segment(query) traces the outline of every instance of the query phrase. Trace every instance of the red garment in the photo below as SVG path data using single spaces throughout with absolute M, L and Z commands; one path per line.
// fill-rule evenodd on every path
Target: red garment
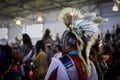
M 110 66 L 111 65 L 113 60 L 112 55 L 111 53 L 103 53 L 99 56 L 101 57 L 105 55 L 108 55 L 109 57 L 106 62 L 107 62 L 108 66 Z
M 82 80 L 87 80 L 87 75 L 84 71 L 83 73 L 81 62 L 81 60 L 78 55 L 73 55 L 75 54 L 71 55 L 67 55 L 70 56 L 74 63 L 77 69 L 79 75 L 79 79 Z M 51 74 L 49 78 L 49 80 L 56 80 L 58 67 L 51 73 Z
M 83 73 L 81 62 L 81 60 L 78 55 L 69 55 L 72 59 L 73 60 L 76 67 L 78 71 L 80 80 L 87 80 L 87 75 L 84 71 Z
M 52 73 L 49 78 L 49 80 L 56 80 L 58 67 L 57 67 Z

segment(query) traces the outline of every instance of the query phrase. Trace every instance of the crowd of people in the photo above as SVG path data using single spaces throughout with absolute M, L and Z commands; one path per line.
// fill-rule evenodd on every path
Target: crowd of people
M 104 41 L 111 43 L 111 42 L 114 43 L 115 43 L 117 39 L 117 42 L 120 38 L 120 28 L 118 23 L 116 26 L 114 24 L 112 29 L 111 33 L 108 28 L 107 31 L 106 30 Z
M 0 80 L 120 80 L 120 67 L 119 69 L 120 63 L 120 29 L 118 24 L 115 32 L 110 34 L 108 30 L 106 35 L 105 36 L 104 40 L 101 40 L 97 39 L 98 37 L 99 32 L 98 25 L 101 21 L 96 16 L 92 17 L 91 14 L 85 16 L 81 18 L 81 14 L 76 10 L 74 9 L 68 8 L 61 11 L 62 18 L 61 19 L 68 29 L 63 34 L 62 38 L 60 39 L 57 32 L 56 40 L 53 41 L 50 35 L 50 31 L 48 28 L 46 31 L 42 39 L 43 40 L 38 40 L 35 45 L 33 45 L 31 39 L 28 34 L 22 34 L 22 38 L 20 41 L 16 36 L 15 38 L 16 42 L 11 44 L 8 44 L 7 40 L 4 39 L 0 40 Z M 108 38 L 109 34 L 110 35 L 112 39 Z M 70 14 L 71 11 L 74 14 Z M 22 45 L 20 44 L 23 43 Z
M 104 40 L 106 48 L 105 46 L 104 51 L 104 53 L 109 53 L 111 56 L 111 60 L 112 58 L 111 63 L 110 65 L 109 63 L 110 66 L 107 71 L 105 75 L 106 80 L 108 79 L 111 80 L 115 80 L 113 79 L 119 80 L 120 78 L 120 72 L 119 74 L 120 71 L 118 67 L 119 65 L 120 67 L 120 53 L 119 55 L 120 51 L 120 28 L 118 23 L 116 26 L 114 24 L 112 31 L 110 32 L 108 28 L 106 35 L 105 33 L 105 37 Z

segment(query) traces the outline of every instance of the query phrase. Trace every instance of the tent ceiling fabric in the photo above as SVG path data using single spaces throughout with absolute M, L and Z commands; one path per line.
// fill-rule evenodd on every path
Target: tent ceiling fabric
M 20 16 L 24 17 L 28 16 L 28 14 L 39 12 L 52 11 L 50 10 L 60 9 L 65 7 L 69 7 L 78 6 L 79 8 L 86 5 L 94 4 L 98 4 L 106 2 L 109 2 L 113 0 L 0 0 L 0 17 L 4 17 L 3 16 L 12 19 L 10 18 L 14 18 Z

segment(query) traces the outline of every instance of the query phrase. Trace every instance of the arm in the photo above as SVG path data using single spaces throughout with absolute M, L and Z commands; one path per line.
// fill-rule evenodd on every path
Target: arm
M 45 77 L 45 80 L 69 80 L 68 76 L 65 69 L 63 65 L 59 59 L 54 59 L 51 63 L 48 69 L 47 73 Z

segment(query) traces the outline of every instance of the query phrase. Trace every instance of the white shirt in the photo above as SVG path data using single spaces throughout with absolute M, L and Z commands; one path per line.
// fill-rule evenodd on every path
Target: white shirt
M 57 70 L 57 76 L 56 76 L 56 80 L 70 80 L 67 72 L 66 69 L 63 64 L 58 58 L 55 58 L 52 61 L 48 69 L 47 74 L 46 73 L 45 80 L 48 80 L 52 72 L 54 71 L 55 69 L 58 68 L 58 70 Z M 97 73 L 93 63 L 90 61 L 91 76 L 90 77 L 89 76 L 87 80 L 98 80 Z M 75 80 L 79 80 L 79 79 L 75 79 Z M 75 74 L 77 76 L 76 74 Z M 73 62 L 73 61 L 72 61 Z M 74 64 L 74 63 L 73 63 Z M 74 67 L 73 68 L 74 68 Z M 77 77 L 76 77 L 77 78 Z
M 69 80 L 69 78 L 65 68 L 63 64 L 59 59 L 55 58 L 54 58 L 51 63 L 48 69 L 47 73 L 45 77 L 45 80 L 48 80 L 52 72 L 58 67 L 57 74 L 58 75 L 60 76 L 57 76 L 57 79 L 55 80 Z M 63 75 L 60 75 L 61 73 Z
M 53 57 L 55 58 L 59 58 L 62 57 L 62 53 L 60 52 L 56 53 L 55 54 Z

